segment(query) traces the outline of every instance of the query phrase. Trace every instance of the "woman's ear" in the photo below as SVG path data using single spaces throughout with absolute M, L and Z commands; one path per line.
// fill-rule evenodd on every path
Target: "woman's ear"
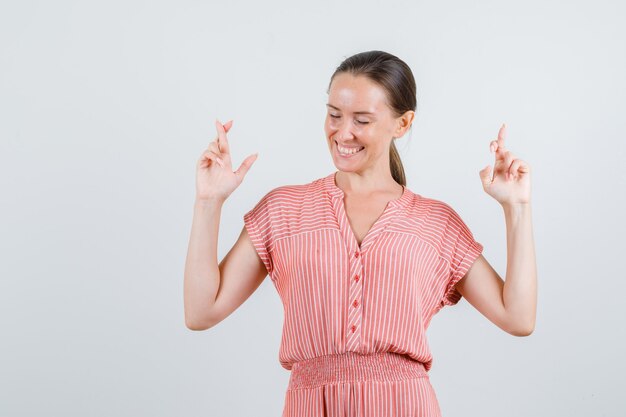
M 409 110 L 399 117 L 398 122 L 398 126 L 395 132 L 394 138 L 397 137 L 402 137 L 411 126 L 414 119 L 415 111 Z

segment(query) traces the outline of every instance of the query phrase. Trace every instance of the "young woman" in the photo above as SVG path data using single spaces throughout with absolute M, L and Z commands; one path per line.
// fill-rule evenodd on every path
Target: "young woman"
M 489 145 L 496 163 L 479 171 L 484 191 L 502 205 L 507 227 L 507 258 L 506 281 L 501 278 L 482 255 L 482 248 L 458 214 L 446 203 L 417 194 L 407 188 L 403 167 L 393 141 L 410 129 L 416 110 L 416 86 L 411 70 L 402 60 L 383 51 L 369 51 L 347 58 L 332 75 L 329 86 L 325 130 L 327 143 L 337 171 L 304 185 L 283 185 L 268 192 L 244 217 L 244 226 L 236 243 L 220 263 L 216 262 L 220 209 L 227 197 L 239 186 L 257 156 L 249 155 L 233 173 L 227 133 L 233 124 L 215 122 L 218 136 L 198 160 L 195 207 L 184 278 L 185 321 L 190 330 L 204 330 L 216 325 L 242 304 L 269 275 L 283 302 L 285 314 L 279 357 L 281 365 L 291 372 L 282 416 L 441 416 L 441 412 L 427 373 L 433 364 L 425 334 L 431 319 L 443 306 L 456 304 L 462 296 L 492 323 L 514 336 L 527 336 L 534 330 L 536 311 L 536 271 L 530 207 L 530 166 L 505 148 L 505 125 Z

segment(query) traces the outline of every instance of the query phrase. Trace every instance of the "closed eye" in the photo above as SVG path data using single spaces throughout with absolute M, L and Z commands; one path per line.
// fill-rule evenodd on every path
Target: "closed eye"
M 363 124 L 369 124 L 369 122 L 367 121 L 362 121 L 356 120 L 357 123 L 365 125 Z M 337 119 L 341 117 L 342 116 L 332 115 L 331 113 L 330 117 Z

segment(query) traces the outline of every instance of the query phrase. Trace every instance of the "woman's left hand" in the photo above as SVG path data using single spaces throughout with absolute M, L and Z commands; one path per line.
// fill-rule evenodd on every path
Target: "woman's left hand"
M 508 150 L 504 147 L 504 140 L 507 126 L 503 124 L 499 131 L 497 140 L 490 141 L 490 148 L 491 152 L 495 152 L 495 165 L 494 174 L 492 180 L 492 168 L 490 164 L 479 172 L 484 190 L 502 205 L 510 205 L 530 203 L 530 166 L 522 160 L 517 158 Z

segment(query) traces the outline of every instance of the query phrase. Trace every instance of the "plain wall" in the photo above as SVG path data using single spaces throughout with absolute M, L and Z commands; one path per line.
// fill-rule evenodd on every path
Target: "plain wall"
M 623 386 L 625 341 L 624 310 L 624 245 L 626 93 L 625 7 L 623 2 L 509 1 L 386 2 L 365 0 L 345 2 L 127 1 L 2 1 L 0 12 L 0 416 L 279 416 L 290 374 L 277 361 L 284 311 L 269 277 L 239 309 L 209 331 L 195 332 L 184 327 L 183 272 L 192 218 L 197 158 L 215 136 L 214 120 L 235 120 L 229 136 L 235 166 L 254 151 L 260 154 L 244 181 L 225 203 L 219 233 L 219 259 L 229 251 L 243 227 L 243 215 L 269 190 L 279 185 L 306 183 L 335 171 L 323 132 L 327 82 L 344 57 L 375 48 L 396 54 L 410 65 L 417 81 L 419 110 L 411 134 L 397 141 L 412 192 L 445 201 L 457 210 L 485 248 L 484 255 L 504 279 L 506 270 L 506 230 L 501 206 L 484 192 L 477 172 L 493 160 L 488 147 L 503 122 L 508 126 L 507 148 L 531 165 L 534 227 L 538 267 L 538 317 L 534 334 L 521 338 L 504 333 L 463 299 L 456 306 L 444 308 L 432 321 L 427 337 L 435 359 L 429 375 L 445 416 L 619 416 L 626 408 Z

